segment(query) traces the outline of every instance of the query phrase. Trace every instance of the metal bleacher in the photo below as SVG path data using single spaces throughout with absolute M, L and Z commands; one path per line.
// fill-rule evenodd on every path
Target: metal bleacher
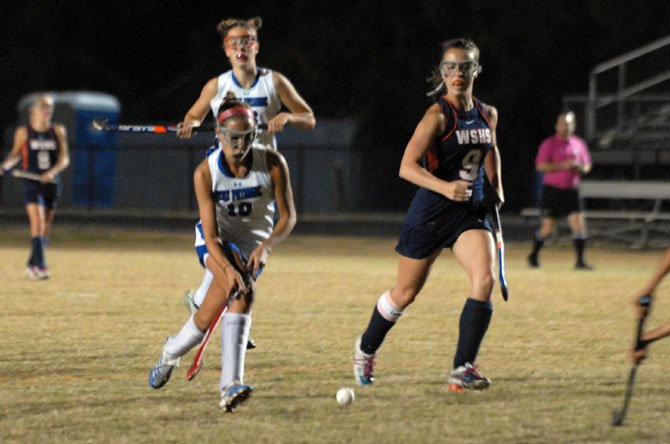
M 581 127 L 590 146 L 594 164 L 592 179 L 664 180 L 670 177 L 665 168 L 670 165 L 670 62 L 670 35 L 596 65 L 590 72 L 588 95 L 571 94 L 564 97 L 564 105 L 576 111 L 579 118 L 583 119 Z

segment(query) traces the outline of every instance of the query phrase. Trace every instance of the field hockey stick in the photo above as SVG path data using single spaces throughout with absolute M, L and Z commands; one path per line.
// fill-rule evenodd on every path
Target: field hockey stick
M 152 133 L 156 134 L 173 133 L 178 131 L 178 127 L 175 125 L 153 125 L 131 124 L 110 124 L 106 118 L 95 118 L 92 123 L 92 127 L 98 131 L 109 132 L 134 133 Z M 194 132 L 210 132 L 214 131 L 215 127 L 214 125 L 203 125 L 199 126 L 193 126 L 192 128 Z M 267 124 L 261 124 L 257 127 L 262 130 L 267 129 Z
M 225 304 L 221 309 L 207 330 L 205 335 L 194 358 L 193 364 L 186 373 L 186 379 L 190 381 L 195 377 L 202 367 L 204 360 L 204 352 L 209 342 L 209 340 L 212 334 L 216 329 L 226 311 L 229 305 Z
M 634 362 L 631 366 L 628 377 L 626 387 L 623 404 L 621 408 L 614 407 L 612 414 L 612 426 L 622 426 L 625 418 L 633 392 L 638 364 L 638 362 Z M 644 325 L 649 309 L 651 302 L 651 295 L 645 295 L 640 297 L 639 304 L 640 306 L 646 308 L 638 320 L 634 342 L 635 346 L 635 351 L 641 350 L 644 346 L 641 340 L 641 337 Z
M 210 325 L 197 351 L 192 365 L 186 373 L 186 379 L 190 381 L 195 378 L 195 377 L 202 368 L 204 361 L 204 353 L 212 334 L 218 326 L 228 307 L 228 300 Z M 241 291 L 238 288 L 231 296 L 232 299 L 237 299 L 241 295 Z M 263 268 L 259 268 L 256 274 L 251 277 L 255 280 L 260 274 Z
M 499 208 L 497 203 L 498 199 L 497 193 L 494 191 L 493 187 L 488 178 L 484 178 L 484 192 L 486 197 L 487 195 L 490 208 L 491 218 L 493 224 L 495 241 L 497 250 L 499 274 L 499 282 L 502 296 L 505 302 L 508 300 L 508 287 L 506 279 L 505 266 L 505 248 L 502 230 L 501 220 L 499 212 Z
M 491 207 L 491 211 L 498 256 L 499 280 L 501 292 L 504 301 L 508 301 L 508 288 L 505 271 L 505 249 L 500 218 L 498 205 L 492 202 Z
M 15 169 L 10 172 L 11 176 L 18 178 L 26 179 L 41 182 L 41 178 L 42 176 L 40 174 L 32 173 L 26 171 L 20 170 Z M 56 179 L 53 179 L 48 182 L 50 183 L 54 183 Z

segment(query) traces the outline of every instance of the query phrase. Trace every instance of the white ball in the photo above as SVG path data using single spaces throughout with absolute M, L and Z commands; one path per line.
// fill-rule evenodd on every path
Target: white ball
M 344 388 L 340 388 L 337 392 L 336 397 L 338 404 L 343 405 L 347 405 L 353 403 L 355 399 L 355 392 L 350 388 L 346 387 Z

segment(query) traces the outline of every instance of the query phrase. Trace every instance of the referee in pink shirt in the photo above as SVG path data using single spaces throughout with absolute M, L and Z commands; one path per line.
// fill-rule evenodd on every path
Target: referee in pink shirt
M 575 114 L 571 111 L 564 111 L 559 114 L 555 126 L 556 134 L 542 141 L 535 162 L 537 171 L 543 172 L 543 183 L 541 205 L 541 227 L 535 234 L 531 253 L 528 257 L 528 262 L 531 267 L 536 268 L 540 266 L 539 253 L 547 236 L 555 229 L 558 218 L 566 217 L 572 233 L 576 256 L 575 270 L 589 270 L 593 268 L 583 260 L 586 238 L 586 229 L 581 207 L 578 191 L 578 186 L 582 176 L 590 172 L 592 164 L 586 141 L 574 134 L 576 125 Z

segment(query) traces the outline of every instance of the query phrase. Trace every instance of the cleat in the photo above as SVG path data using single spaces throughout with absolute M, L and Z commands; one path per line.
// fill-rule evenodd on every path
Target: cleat
M 250 386 L 244 385 L 236 381 L 227 386 L 222 392 L 219 406 L 224 413 L 231 413 L 237 407 L 249 399 L 254 389 Z
M 461 366 L 451 371 L 447 381 L 449 390 L 458 392 L 467 389 L 478 391 L 487 389 L 491 385 L 491 380 L 479 374 L 477 367 L 467 362 L 464 366 Z
M 363 353 L 360 348 L 361 336 L 356 338 L 354 346 L 354 357 L 353 364 L 354 378 L 359 385 L 370 385 L 374 384 L 374 369 L 376 365 L 374 354 L 370 355 Z
M 189 312 L 192 315 L 196 313 L 198 311 L 199 307 L 195 304 L 194 299 L 195 291 L 189 289 L 184 293 L 183 298 L 183 302 L 186 308 Z
M 155 389 L 161 389 L 169 380 L 174 367 L 179 366 L 179 358 L 173 359 L 169 359 L 166 352 L 163 351 L 158 361 L 149 374 L 149 385 Z
M 256 347 L 255 341 L 251 338 L 249 338 L 247 342 L 246 349 L 248 350 L 255 349 Z
M 527 258 L 528 265 L 532 268 L 539 268 L 540 266 L 539 261 L 537 255 L 530 254 Z
M 47 267 L 45 265 L 44 267 L 40 267 L 38 268 L 38 272 L 40 276 L 40 279 L 48 279 L 50 276 L 50 274 Z
M 593 266 L 589 264 L 582 261 L 575 263 L 575 270 L 589 271 L 593 270 Z
M 41 268 L 36 266 L 28 266 L 25 271 L 26 275 L 32 280 L 43 280 L 48 278 L 48 272 L 45 267 L 44 269 L 44 273 Z

